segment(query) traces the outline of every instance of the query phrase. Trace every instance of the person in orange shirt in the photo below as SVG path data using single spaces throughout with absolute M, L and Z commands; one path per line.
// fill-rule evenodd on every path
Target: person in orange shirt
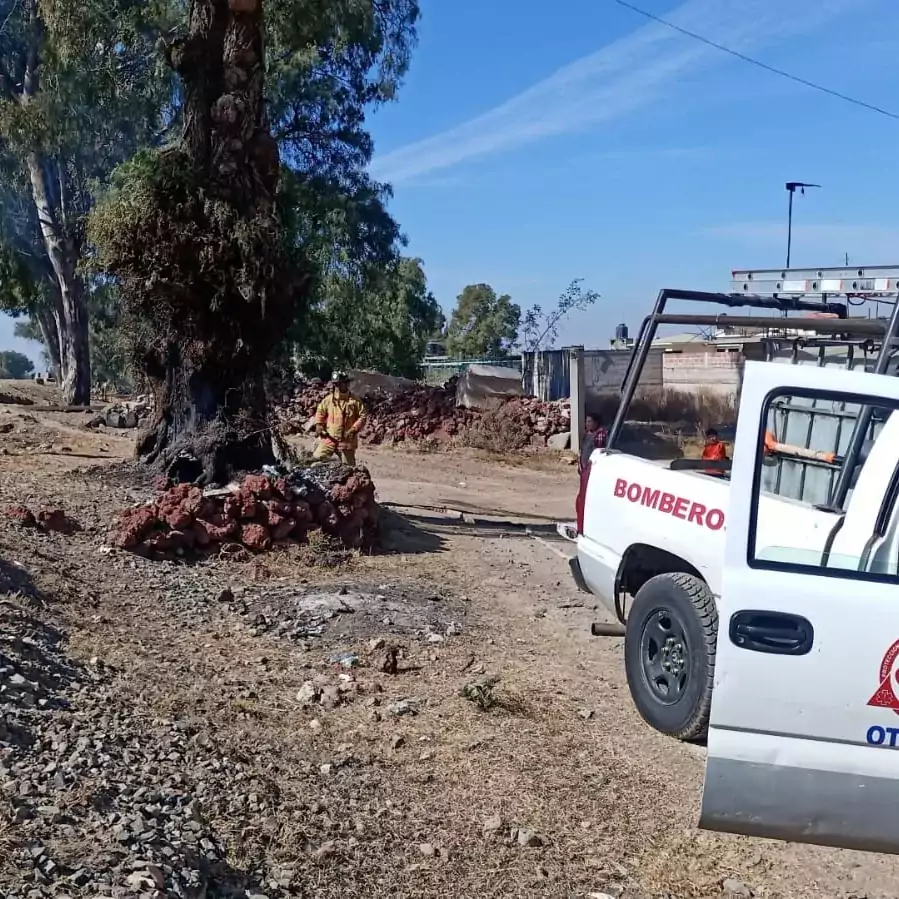
M 717 430 L 712 429 L 707 429 L 705 437 L 705 445 L 701 456 L 702 460 L 715 461 L 724 461 L 728 459 L 727 451 L 725 443 L 720 440 Z M 722 475 L 723 471 L 715 469 L 706 469 L 706 473 L 718 475 Z

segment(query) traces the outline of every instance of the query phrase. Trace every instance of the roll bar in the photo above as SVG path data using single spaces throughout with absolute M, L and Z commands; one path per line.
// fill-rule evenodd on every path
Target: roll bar
M 848 318 L 846 303 L 812 301 L 780 296 L 769 297 L 671 289 L 663 289 L 659 293 L 652 313 L 642 321 L 629 358 L 621 389 L 621 401 L 608 435 L 607 448 L 613 452 L 619 440 L 645 364 L 660 325 L 674 325 L 756 327 L 778 330 L 806 330 L 837 337 L 878 339 L 882 341 L 873 372 L 880 374 L 886 373 L 899 330 L 899 303 L 894 304 L 889 319 Z M 855 425 L 830 505 L 841 509 L 851 486 L 852 478 L 871 418 L 871 407 L 863 407 Z M 722 305 L 731 308 L 748 307 L 789 312 L 813 311 L 837 316 L 837 318 L 765 316 L 758 317 L 720 314 L 665 313 L 669 301 Z

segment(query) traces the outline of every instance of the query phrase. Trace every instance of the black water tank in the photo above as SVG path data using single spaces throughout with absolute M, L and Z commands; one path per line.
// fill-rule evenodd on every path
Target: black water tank
M 628 337 L 628 328 L 626 324 L 622 323 L 616 326 L 615 333 L 615 341 L 627 341 Z

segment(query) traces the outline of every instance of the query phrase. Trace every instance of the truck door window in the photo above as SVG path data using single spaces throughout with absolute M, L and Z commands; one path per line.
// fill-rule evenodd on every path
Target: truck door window
M 899 455 L 899 416 L 890 417 L 893 410 L 878 400 L 876 406 L 866 403 L 864 396 L 795 390 L 789 393 L 774 393 L 768 397 L 759 425 L 757 462 L 753 488 L 748 553 L 748 563 L 754 567 L 796 570 L 826 574 L 898 581 L 896 560 L 874 552 L 878 539 L 883 537 L 884 503 L 888 503 L 887 518 L 895 501 L 886 489 Z M 828 505 L 843 466 L 853 461 L 848 458 L 855 424 L 864 408 L 872 409 L 866 429 L 864 451 L 858 455 L 854 469 L 853 489 L 858 484 L 864 462 L 868 459 L 880 469 L 879 488 L 873 495 L 870 476 L 863 500 L 852 507 L 855 488 L 841 510 Z M 884 432 L 885 442 L 896 445 L 896 453 L 886 454 L 887 445 L 877 450 L 879 436 Z

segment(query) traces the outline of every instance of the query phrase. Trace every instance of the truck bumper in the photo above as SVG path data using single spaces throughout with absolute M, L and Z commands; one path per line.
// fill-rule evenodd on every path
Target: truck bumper
M 591 591 L 587 585 L 582 572 L 580 562 L 577 557 L 574 557 L 569 560 L 569 565 L 573 579 L 578 589 L 582 592 L 591 593 Z

